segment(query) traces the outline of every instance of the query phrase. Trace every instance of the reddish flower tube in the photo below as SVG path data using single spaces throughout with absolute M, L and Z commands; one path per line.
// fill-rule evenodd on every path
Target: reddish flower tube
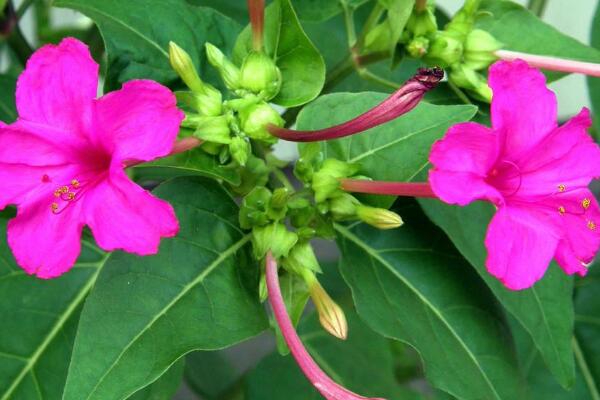
M 579 61 L 546 56 L 543 56 L 506 50 L 496 50 L 495 55 L 501 59 L 509 61 L 520 59 L 526 61 L 530 66 L 543 69 L 562 72 L 573 73 L 579 73 L 592 76 L 600 77 L 600 64 Z
M 374 194 L 384 195 L 403 196 L 431 198 L 438 198 L 435 194 L 428 183 L 422 182 L 398 182 L 376 181 L 360 179 L 341 179 L 341 187 L 344 191 L 351 192 Z
M 262 48 L 263 42 L 264 16 L 265 0 L 247 0 L 250 21 L 251 23 L 253 42 L 253 49 L 259 52 Z
M 304 142 L 328 140 L 347 136 L 364 131 L 392 120 L 412 110 L 422 99 L 427 92 L 437 86 L 444 75 L 443 69 L 436 68 L 422 68 L 400 88 L 380 104 L 370 110 L 347 122 L 325 129 L 310 131 L 301 131 L 282 128 L 273 125 L 269 125 L 268 129 L 271 134 L 282 139 L 299 142 Z
M 312 358 L 303 345 L 295 330 L 287 311 L 281 292 L 279 282 L 277 268 L 277 264 L 270 251 L 266 258 L 266 279 L 270 303 L 276 320 L 281 330 L 283 336 L 292 354 L 303 373 L 311 383 L 321 394 L 326 400 L 385 400 L 380 398 L 366 398 L 356 394 L 344 388 L 336 383 L 328 376 L 324 373 Z

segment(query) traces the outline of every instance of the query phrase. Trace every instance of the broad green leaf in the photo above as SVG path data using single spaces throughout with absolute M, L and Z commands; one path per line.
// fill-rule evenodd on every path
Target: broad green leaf
M 106 255 L 90 244 L 83 242 L 82 253 L 76 265 L 68 272 L 59 278 L 51 280 L 42 280 L 28 275 L 16 265 L 6 242 L 6 218 L 0 218 L 0 295 L 2 299 L 0 303 L 0 313 L 2 320 L 0 327 L 0 399 L 5 400 L 35 399 L 60 400 L 62 394 L 80 313 L 84 301 L 93 284 L 102 265 L 106 259 Z
M 216 157 L 208 154 L 201 149 L 195 149 L 189 151 L 149 163 L 140 164 L 134 168 L 135 178 L 140 181 L 147 180 L 163 180 L 180 176 L 203 176 L 218 180 L 222 180 L 236 186 L 240 184 L 241 178 L 238 169 L 230 166 L 221 165 Z
M 390 342 L 373 332 L 360 322 L 354 313 L 347 312 L 349 327 L 349 335 L 347 341 L 341 341 L 328 335 L 319 324 L 316 313 L 300 324 L 299 334 L 306 348 L 327 374 L 337 382 L 361 395 L 383 397 L 389 400 L 416 400 L 422 397 L 395 382 L 393 361 Z M 263 360 L 248 376 L 246 382 L 246 400 L 321 400 L 321 396 L 308 382 L 291 356 L 282 356 L 275 352 Z
M 600 77 L 593 77 L 589 76 L 587 79 L 590 99 L 595 118 L 593 119 L 596 133 L 596 139 L 600 139 Z M 600 3 L 598 3 L 595 14 L 593 18 L 591 32 L 591 45 L 596 48 L 596 50 L 600 51 Z
M 360 174 L 379 180 L 402 181 L 410 181 L 427 167 L 430 148 L 434 141 L 442 137 L 448 128 L 453 124 L 469 120 L 476 113 L 477 107 L 467 105 L 439 106 L 421 102 L 414 110 L 388 123 L 355 135 L 340 139 L 328 141 L 322 144 L 325 156 L 360 164 Z M 298 129 L 311 130 L 330 126 L 350 119 L 368 110 L 385 99 L 388 95 L 381 93 L 365 92 L 356 94 L 346 93 L 337 93 L 323 96 L 303 109 L 299 114 L 297 122 Z M 387 206 L 392 203 L 388 199 Z
M 390 54 L 392 54 L 396 48 L 396 45 L 400 39 L 406 25 L 414 7 L 415 0 L 378 0 L 387 10 L 387 20 L 388 28 L 391 32 L 392 46 L 390 49 Z
M 497 39 L 504 44 L 504 48 L 508 50 L 519 51 L 533 54 L 553 56 L 591 62 L 600 62 L 600 51 L 586 45 L 560 32 L 555 28 L 541 20 L 525 8 L 515 2 L 506 0 L 484 0 L 481 6 L 482 16 L 477 22 L 478 27 L 489 32 Z M 564 75 L 557 73 L 548 73 L 549 80 L 555 80 Z
M 137 392 L 132 396 L 127 399 L 130 400 L 171 400 L 177 391 L 182 382 L 185 363 L 183 359 L 181 359 L 171 366 L 160 378 L 150 385 L 143 389 Z
M 83 309 L 65 389 L 64 400 L 120 400 L 157 379 L 177 360 L 188 352 L 200 349 L 207 350 L 223 348 L 256 335 L 266 328 L 267 322 L 256 292 L 258 267 L 248 262 L 245 246 L 251 238 L 237 227 L 237 206 L 231 197 L 214 181 L 189 177 L 171 180 L 155 189 L 155 194 L 172 204 L 180 222 L 180 232 L 175 238 L 162 240 L 159 253 L 154 256 L 141 257 L 124 253 L 114 253 L 106 264 Z
M 521 324 L 531 336 L 549 368 L 563 386 L 570 387 L 574 381 L 574 364 L 571 346 L 573 330 L 572 279 L 568 277 L 553 263 L 543 279 L 531 288 L 523 291 L 509 291 L 495 278 L 488 273 L 485 267 L 486 252 L 484 240 L 488 224 L 494 211 L 490 204 L 480 202 L 464 207 L 446 205 L 436 200 L 421 200 L 420 203 L 431 220 L 443 229 L 466 259 L 472 264 L 502 304 Z
M 0 121 L 7 123 L 11 123 L 15 121 L 17 117 L 17 113 L 15 103 L 15 99 L 16 79 L 7 75 L 0 75 Z
M 523 391 L 512 344 L 501 314 L 496 309 L 493 297 L 466 263 L 443 237 L 443 233 L 435 229 L 418 210 L 415 204 L 398 210 L 405 220 L 405 225 L 400 229 L 382 232 L 362 224 L 336 227 L 342 258 L 340 265 L 342 275 L 351 288 L 358 313 L 371 328 L 383 335 L 409 344 L 417 350 L 423 359 L 426 377 L 431 384 L 461 399 L 522 399 Z
M 238 0 L 186 0 L 188 3 L 199 6 L 203 6 L 212 8 L 244 25 L 248 23 L 249 18 L 248 13 L 247 2 Z
M 225 356 L 222 351 L 195 351 L 186 356 L 185 376 L 188 384 L 193 391 L 206 400 L 217 400 L 223 398 L 224 393 L 229 393 L 241 377 L 241 373 L 239 373 Z
M 342 13 L 343 9 L 341 3 L 343 1 L 347 3 L 349 7 L 354 9 L 368 2 L 372 2 L 369 0 L 293 0 L 294 6 L 297 10 L 299 18 L 304 21 L 321 22 L 329 19 L 338 14 Z
M 279 94 L 270 101 L 274 103 L 286 107 L 295 107 L 306 103 L 314 99 L 320 92 L 324 85 L 326 68 L 324 61 L 318 50 L 310 40 L 301 26 L 290 0 L 277 0 L 267 7 L 265 14 L 265 24 L 264 41 L 265 51 L 274 59 L 282 74 L 282 85 Z M 234 52 L 234 57 L 239 65 L 251 49 L 251 33 L 249 25 L 240 35 L 236 44 Z
M 210 42 L 227 53 L 231 50 L 240 27 L 235 21 L 209 8 L 195 6 L 183 0 L 56 0 L 53 5 L 75 9 L 90 17 L 98 26 L 105 42 L 108 58 L 107 88 L 111 90 L 118 88 L 120 84 L 132 79 L 141 78 L 152 79 L 165 84 L 174 82 L 178 77 L 169 65 L 168 42 L 172 40 L 189 53 L 194 63 L 200 69 L 202 78 L 208 77 L 212 81 L 219 82 L 216 72 L 209 67 L 205 55 L 204 42 Z

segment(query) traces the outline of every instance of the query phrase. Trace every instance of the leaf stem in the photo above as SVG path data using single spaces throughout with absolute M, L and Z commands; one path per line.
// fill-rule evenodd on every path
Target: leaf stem
M 529 0 L 527 8 L 534 14 L 539 17 L 541 17 L 544 13 L 547 4 L 547 0 Z
M 352 49 L 355 45 L 357 41 L 356 34 L 356 30 L 354 20 L 354 9 L 348 4 L 346 0 L 342 0 L 341 3 L 343 9 L 344 19 L 345 26 L 348 40 L 348 46 Z
M 18 8 L 16 12 L 17 18 L 18 19 L 20 20 L 27 11 L 32 4 L 33 4 L 35 0 L 24 0 Z
M 572 340 L 572 345 L 576 360 L 579 367 L 590 392 L 591 396 L 591 400 L 600 400 L 600 392 L 599 392 L 593 377 L 583 354 L 582 350 L 575 335 Z

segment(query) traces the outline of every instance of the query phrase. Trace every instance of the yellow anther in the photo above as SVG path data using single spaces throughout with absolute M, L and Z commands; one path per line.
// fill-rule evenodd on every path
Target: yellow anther
M 562 215 L 564 215 L 566 211 L 564 207 L 563 206 L 559 206 L 558 209 L 559 213 Z
M 58 203 L 55 203 L 55 202 L 51 204 L 51 209 L 53 213 L 56 213 L 59 207 Z
M 69 188 L 67 186 L 63 186 L 58 189 L 61 193 L 67 193 L 69 192 Z
M 68 193 L 67 194 L 67 200 L 73 200 L 75 197 L 75 193 L 71 192 L 70 192 Z
M 587 224 L 588 229 L 593 230 L 597 229 L 596 228 L 596 224 L 593 221 L 589 220 L 588 219 Z
M 559 192 L 564 192 L 566 190 L 566 186 L 563 184 L 559 184 L 558 187 Z
M 54 191 L 54 196 L 58 198 L 59 197 L 61 196 L 62 192 L 58 189 Z
M 77 179 L 73 179 L 71 182 L 71 186 L 74 188 L 79 188 L 80 184 L 80 183 Z
M 586 209 L 588 209 L 591 203 L 591 200 L 588 198 L 584 198 L 581 203 L 583 208 Z

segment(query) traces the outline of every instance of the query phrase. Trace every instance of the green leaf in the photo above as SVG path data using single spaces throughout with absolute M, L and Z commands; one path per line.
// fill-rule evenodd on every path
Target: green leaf
M 402 33 L 403 33 L 407 22 L 414 8 L 415 0 L 378 0 L 387 10 L 387 20 L 388 28 L 391 32 L 392 46 L 390 49 L 390 54 L 393 54 L 397 44 L 401 37 Z
M 488 273 L 485 267 L 486 251 L 484 241 L 488 223 L 495 210 L 489 203 L 477 202 L 466 207 L 450 206 L 436 200 L 420 200 L 421 205 L 431 220 L 444 230 L 461 253 L 475 268 L 502 304 L 521 324 L 530 335 L 544 358 L 549 368 L 563 386 L 570 387 L 574 381 L 574 364 L 571 346 L 571 340 L 573 332 L 572 279 L 568 277 L 553 263 L 543 279 L 531 288 L 523 291 L 509 291 L 495 278 Z
M 306 348 L 327 374 L 337 382 L 361 395 L 383 397 L 390 400 L 415 400 L 423 398 L 419 395 L 400 385 L 395 381 L 393 360 L 390 342 L 373 332 L 360 322 L 354 313 L 346 312 L 349 325 L 349 335 L 347 341 L 341 341 L 328 335 L 319 324 L 317 315 L 313 313 L 309 318 L 301 323 L 299 334 Z M 248 376 L 246 382 L 246 400 L 321 400 L 321 396 L 306 379 L 291 356 L 282 357 L 275 352 L 263 360 Z
M 6 243 L 6 218 L 0 218 L 0 287 L 2 324 L 0 324 L 0 400 L 32 399 L 57 400 L 61 399 L 74 340 L 81 309 L 86 296 L 90 290 L 102 265 L 106 259 L 106 255 L 87 242 L 83 242 L 82 253 L 76 265 L 67 273 L 57 279 L 43 280 L 28 275 L 15 264 L 11 252 Z
M 199 349 L 209 350 L 223 348 L 256 335 L 266 328 L 267 321 L 256 291 L 258 286 L 257 267 L 250 262 L 245 248 L 251 238 L 237 227 L 237 206 L 232 198 L 214 181 L 198 178 L 177 178 L 160 186 L 154 193 L 173 205 L 180 222 L 180 232 L 175 238 L 162 240 L 159 253 L 154 256 L 143 257 L 119 252 L 110 257 L 86 303 L 81 317 L 63 400 L 119 400 L 133 393 L 159 377 L 178 359 L 188 352 Z
M 163 180 L 175 177 L 184 176 L 204 176 L 210 178 L 224 181 L 236 186 L 241 183 L 241 178 L 238 169 L 227 166 L 221 165 L 215 156 L 210 155 L 201 149 L 196 149 L 165 158 L 149 163 L 144 163 L 139 165 L 134 168 L 136 180 L 140 181 L 149 180 Z
M 600 78 L 596 77 L 588 76 L 587 79 L 590 99 L 595 118 L 593 119 L 596 133 L 596 138 L 600 139 Z M 591 45 L 600 51 L 600 3 L 599 3 L 592 21 L 591 36 Z
M 104 39 L 108 57 L 107 89 L 112 90 L 119 88 L 120 84 L 132 79 L 141 78 L 151 79 L 166 84 L 176 81 L 177 76 L 169 65 L 168 46 L 169 41 L 173 41 L 189 53 L 195 65 L 200 69 L 202 77 L 214 82 L 219 82 L 218 75 L 212 68 L 208 68 L 204 47 L 204 42 L 210 42 L 227 53 L 231 50 L 240 27 L 235 21 L 209 8 L 195 6 L 183 0 L 56 0 L 53 5 L 71 8 L 83 13 L 92 19 L 98 26 Z
M 16 79 L 8 75 L 0 75 L 0 121 L 4 122 L 8 124 L 13 122 L 17 119 L 17 114 L 15 102 Z
M 483 0 L 481 10 L 486 13 L 477 22 L 478 27 L 489 32 L 497 39 L 504 44 L 505 49 L 533 54 L 553 56 L 591 62 L 600 62 L 600 51 L 586 45 L 562 33 L 550 25 L 542 21 L 529 11 L 520 5 L 508 0 Z M 555 80 L 565 75 L 558 73 L 547 73 L 549 80 Z
M 290 0 L 277 0 L 267 7 L 265 14 L 264 44 L 266 53 L 274 59 L 282 74 L 282 85 L 279 93 L 271 102 L 286 107 L 295 107 L 306 103 L 314 99 L 320 92 L 324 85 L 326 68 L 324 61 L 318 50 L 310 40 L 302 28 Z M 251 31 L 249 26 L 240 34 L 234 50 L 234 59 L 240 64 L 251 49 Z
M 449 127 L 456 123 L 466 121 L 473 117 L 477 109 L 475 106 L 462 105 L 448 106 L 439 106 L 421 102 L 414 110 L 390 122 L 361 133 L 340 139 L 328 141 L 322 144 L 325 156 L 360 164 L 359 174 L 368 176 L 374 179 L 396 181 L 410 181 L 427 167 L 430 148 L 434 141 L 441 138 Z M 337 93 L 323 96 L 303 109 L 299 114 L 297 122 L 298 129 L 311 130 L 331 126 L 350 119 L 370 109 L 385 99 L 389 95 L 381 93 L 366 92 L 362 93 Z M 389 199 L 384 202 L 382 198 L 373 201 L 382 206 L 392 204 Z
M 365 322 L 378 333 L 411 345 L 419 352 L 424 362 L 426 376 L 431 384 L 461 399 L 523 399 L 522 386 L 512 344 L 501 314 L 497 312 L 493 297 L 465 262 L 443 238 L 443 234 L 432 227 L 418 210 L 416 205 L 398 210 L 406 221 L 402 228 L 383 233 L 363 224 L 355 224 L 350 227 L 336 226 L 342 258 L 340 268 L 344 278 L 351 288 L 358 313 Z
M 237 371 L 225 356 L 222 351 L 195 351 L 186 356 L 185 378 L 188 384 L 202 399 L 211 400 L 216 400 L 220 399 L 234 387 L 240 378 L 241 374 Z
M 297 10 L 299 18 L 304 21 L 321 22 L 329 19 L 343 12 L 342 4 L 341 0 L 294 0 L 294 5 Z M 347 3 L 350 8 L 357 8 L 371 0 L 343 0 L 343 1 Z
M 185 363 L 183 359 L 181 359 L 171 366 L 160 378 L 150 385 L 143 389 L 137 392 L 132 396 L 127 399 L 130 400 L 171 400 L 177 391 L 182 381 Z

